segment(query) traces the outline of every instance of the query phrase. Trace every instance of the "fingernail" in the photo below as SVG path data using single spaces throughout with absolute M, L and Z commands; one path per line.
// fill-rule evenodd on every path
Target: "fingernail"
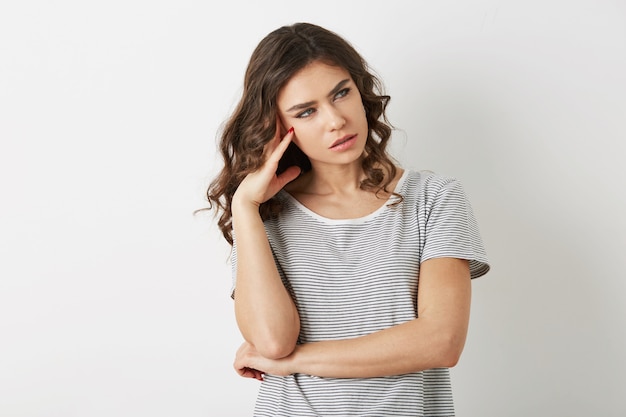
M 292 127 L 294 126 L 290 127 L 287 133 L 289 134 L 294 132 L 294 127 Z

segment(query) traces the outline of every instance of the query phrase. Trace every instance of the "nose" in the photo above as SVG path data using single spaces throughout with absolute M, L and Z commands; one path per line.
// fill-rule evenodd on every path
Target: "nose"
M 331 130 L 339 130 L 345 125 L 346 121 L 342 114 L 333 106 L 329 106 L 327 111 L 328 125 Z

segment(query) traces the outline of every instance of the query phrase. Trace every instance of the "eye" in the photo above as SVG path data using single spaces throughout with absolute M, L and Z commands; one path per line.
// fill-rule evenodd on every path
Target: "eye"
M 336 99 L 342 98 L 348 95 L 350 91 L 350 88 L 345 88 L 341 90 L 335 95 L 335 99 Z
M 315 111 L 313 108 L 309 108 L 302 112 L 297 114 L 296 117 L 299 118 L 305 118 L 310 116 Z

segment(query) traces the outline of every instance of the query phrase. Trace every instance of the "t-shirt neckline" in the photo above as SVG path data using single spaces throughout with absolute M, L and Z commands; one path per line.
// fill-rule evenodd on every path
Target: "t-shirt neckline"
M 300 210 L 306 214 L 322 222 L 332 224 L 358 224 L 366 222 L 373 219 L 389 208 L 389 203 L 391 199 L 396 198 L 393 194 L 386 200 L 387 201 L 374 211 L 362 217 L 343 219 L 334 219 L 323 216 L 313 211 L 308 208 L 289 193 L 283 189 L 280 192 Z M 409 171 L 408 169 L 404 169 L 402 174 L 395 186 L 393 192 L 398 192 L 401 190 Z

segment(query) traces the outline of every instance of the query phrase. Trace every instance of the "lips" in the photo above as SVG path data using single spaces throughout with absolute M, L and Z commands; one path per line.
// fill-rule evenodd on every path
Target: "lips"
M 343 144 L 344 143 L 345 143 L 356 137 L 356 135 L 347 135 L 333 142 L 329 148 L 333 148 Z

